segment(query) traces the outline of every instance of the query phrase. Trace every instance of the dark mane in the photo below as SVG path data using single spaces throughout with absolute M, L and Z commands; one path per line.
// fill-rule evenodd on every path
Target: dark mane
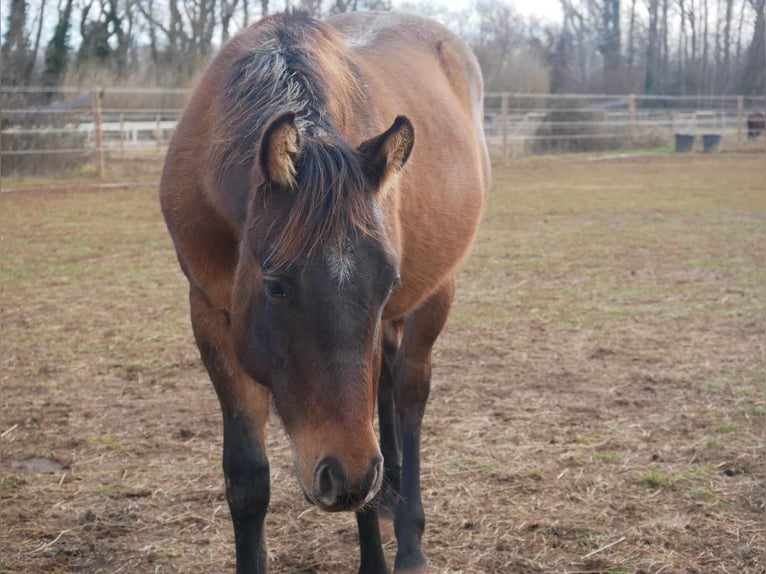
M 250 31 L 258 34 L 259 41 L 253 46 L 244 46 L 249 36 L 243 36 L 240 42 L 244 47 L 230 66 L 228 80 L 217 99 L 222 120 L 216 128 L 217 135 L 211 155 L 211 165 L 221 172 L 236 164 L 252 161 L 254 151 L 266 126 L 271 119 L 287 111 L 294 111 L 297 115 L 300 128 L 309 129 L 328 123 L 322 114 L 327 105 L 327 95 L 320 71 L 310 57 L 312 53 L 308 39 L 319 34 L 320 24 L 299 13 L 283 15 L 266 20 Z
M 330 141 L 312 138 L 302 144 L 301 154 L 297 163 L 297 184 L 294 190 L 270 189 L 270 184 L 264 184 L 259 193 L 287 193 L 292 195 L 289 214 L 285 220 L 271 223 L 268 251 L 261 254 L 261 260 L 268 269 L 281 269 L 290 265 L 303 255 L 310 255 L 320 246 L 332 246 L 342 254 L 345 240 L 349 233 L 369 234 L 374 219 L 368 205 L 369 183 L 364 174 L 364 166 L 358 152 L 340 140 Z
M 346 113 L 352 102 L 362 96 L 356 69 L 345 53 L 341 42 L 328 27 L 300 12 L 290 12 L 266 19 L 232 40 L 237 49 L 228 65 L 227 80 L 215 102 L 220 120 L 214 128 L 214 136 L 209 155 L 209 164 L 216 174 L 216 181 L 220 182 L 229 168 L 250 163 L 264 130 L 272 119 L 288 111 L 296 112 L 299 131 L 314 136 L 336 132 L 333 122 Z
M 292 263 L 303 253 L 311 252 L 321 243 L 335 243 L 341 249 L 346 233 L 353 230 L 366 232 L 370 221 L 366 203 L 366 185 L 358 153 L 339 138 L 333 122 L 344 115 L 361 93 L 355 67 L 346 56 L 342 44 L 328 27 L 300 12 L 290 12 L 266 19 L 237 39 L 239 51 L 231 63 L 227 81 L 216 101 L 221 120 L 216 127 L 208 159 L 210 169 L 217 186 L 226 187 L 230 173 L 250 172 L 263 133 L 273 119 L 288 111 L 294 111 L 302 143 L 297 168 L 297 188 L 294 192 L 294 204 L 287 220 L 278 224 L 282 226 L 268 260 L 271 266 L 283 266 Z

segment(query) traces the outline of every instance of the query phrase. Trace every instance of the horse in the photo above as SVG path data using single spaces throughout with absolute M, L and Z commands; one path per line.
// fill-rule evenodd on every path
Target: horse
M 478 63 L 468 47 L 449 30 L 425 18 L 387 13 L 348 13 L 320 21 L 296 11 L 266 17 L 225 43 L 201 76 L 188 101 L 169 145 L 159 187 L 160 206 L 183 272 L 188 280 L 192 329 L 201 358 L 217 394 L 222 412 L 225 490 L 234 530 L 237 573 L 266 572 L 264 522 L 270 495 L 269 463 L 264 445 L 267 419 L 272 404 L 291 442 L 296 478 L 307 500 L 325 512 L 354 511 L 358 527 L 362 574 L 388 572 L 378 520 L 392 516 L 397 544 L 394 567 L 397 572 L 421 571 L 427 565 L 421 546 L 425 520 L 420 488 L 421 424 L 430 390 L 432 348 L 443 327 L 453 301 L 456 271 L 474 240 L 490 182 L 490 165 L 483 133 L 483 86 Z M 372 427 L 377 406 L 380 443 Z
M 758 111 L 752 112 L 747 116 L 747 138 L 750 140 L 757 139 L 759 135 L 763 132 L 766 127 L 766 113 Z

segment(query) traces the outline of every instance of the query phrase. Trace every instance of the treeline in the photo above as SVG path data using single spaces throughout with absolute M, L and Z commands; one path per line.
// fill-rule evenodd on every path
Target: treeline
M 622 93 L 676 95 L 764 94 L 765 47 L 764 42 L 764 0 L 559 0 L 564 22 L 555 25 L 517 16 L 510 0 L 480 0 L 477 4 L 470 28 L 464 31 L 481 63 L 488 89 L 494 91 L 549 91 L 553 93 Z
M 400 9 L 419 12 L 441 20 L 469 41 L 483 68 L 487 91 L 666 94 L 764 94 L 765 44 L 764 0 L 559 0 L 563 18 L 558 24 L 518 15 L 511 0 L 480 0 L 462 11 L 449 11 L 425 0 L 396 5 Z M 272 11 L 297 7 L 317 16 L 356 10 L 391 10 L 390 0 L 137 0 L 3 0 L 2 66 L 0 80 L 3 85 L 86 85 L 186 86 L 221 43 L 234 33 Z

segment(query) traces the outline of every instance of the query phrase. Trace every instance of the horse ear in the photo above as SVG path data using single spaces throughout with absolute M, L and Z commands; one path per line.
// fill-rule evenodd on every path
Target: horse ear
M 409 157 L 414 143 L 414 127 L 407 117 L 400 115 L 395 120 L 391 127 L 381 134 L 362 143 L 358 148 L 363 158 L 367 174 L 378 189 L 384 188 L 388 180 L 402 169 Z
M 295 124 L 296 113 L 291 110 L 280 115 L 268 125 L 262 137 L 259 152 L 259 166 L 265 179 L 286 187 L 294 188 L 296 175 L 295 162 L 299 149 L 299 139 L 298 130 Z

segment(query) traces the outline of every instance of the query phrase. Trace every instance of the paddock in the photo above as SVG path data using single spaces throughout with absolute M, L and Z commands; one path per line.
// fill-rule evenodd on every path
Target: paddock
M 476 245 L 460 274 L 454 311 L 435 352 L 432 395 L 424 419 L 422 478 L 427 525 L 423 547 L 434 573 L 645 572 L 764 572 L 766 381 L 764 373 L 764 287 L 766 280 L 765 162 L 761 147 L 743 153 L 522 158 L 495 165 L 493 190 Z M 0 193 L 2 325 L 0 376 L 0 571 L 5 572 L 233 572 L 234 550 L 220 464 L 221 439 L 219 407 L 192 340 L 184 284 L 159 209 L 154 181 L 159 159 L 141 167 L 143 185 L 95 190 L 84 180 L 66 190 Z M 272 501 L 266 524 L 271 573 L 357 572 L 356 525 L 352 514 L 327 515 L 305 504 L 293 475 L 288 445 L 277 420 L 271 420 L 268 445 L 272 466 Z M 396 543 L 385 537 L 390 563 Z

